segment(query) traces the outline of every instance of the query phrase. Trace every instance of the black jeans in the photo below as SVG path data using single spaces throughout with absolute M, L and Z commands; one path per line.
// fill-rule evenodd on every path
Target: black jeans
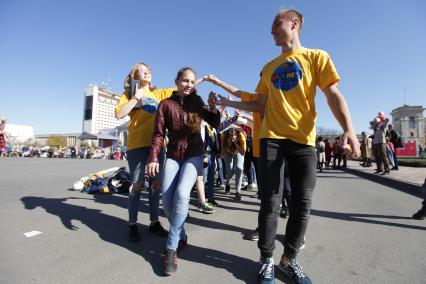
M 285 159 L 281 170 L 283 178 L 281 182 L 280 183 L 280 187 L 283 187 L 282 206 L 282 207 L 286 207 L 289 211 L 292 205 L 291 202 L 291 186 L 289 172 L 288 167 L 288 163 Z
M 259 227 L 259 237 L 258 246 L 263 257 L 272 257 L 275 246 L 274 242 L 275 240 L 278 221 L 279 210 L 283 192 L 280 182 L 283 177 L 281 169 L 285 158 L 288 163 L 289 173 L 292 192 L 292 205 L 289 212 L 289 218 L 287 224 L 284 245 L 284 255 L 292 259 L 297 254 L 302 243 L 307 227 L 310 211 L 313 193 L 316 182 L 316 172 L 317 158 L 314 147 L 306 145 L 299 144 L 287 139 L 277 139 L 263 138 L 261 142 L 260 164 L 259 169 L 261 177 L 260 181 L 262 193 L 261 206 L 258 217 Z

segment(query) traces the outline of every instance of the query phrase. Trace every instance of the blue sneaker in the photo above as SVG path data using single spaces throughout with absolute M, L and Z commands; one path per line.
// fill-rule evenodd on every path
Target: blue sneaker
M 279 265 L 279 269 L 285 274 L 292 280 L 294 284 L 312 284 L 312 282 L 308 276 L 303 272 L 303 268 L 302 267 L 298 265 L 296 258 L 291 259 L 291 260 L 289 264 L 284 264 L 282 260 L 280 261 Z
M 265 258 L 261 257 L 260 264 L 260 269 L 258 275 L 258 283 L 261 284 L 275 284 L 274 267 L 273 259 L 271 258 Z

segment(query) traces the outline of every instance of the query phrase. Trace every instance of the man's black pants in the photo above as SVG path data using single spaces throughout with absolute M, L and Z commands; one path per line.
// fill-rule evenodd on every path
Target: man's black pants
M 258 246 L 263 257 L 272 257 L 275 246 L 274 242 L 276 235 L 280 205 L 282 198 L 283 191 L 280 185 L 280 181 L 283 177 L 281 170 L 284 159 L 286 159 L 288 163 L 289 172 L 292 191 L 292 205 L 289 212 L 289 218 L 287 223 L 284 247 L 284 254 L 290 258 L 295 257 L 303 241 L 308 222 L 314 188 L 316 183 L 316 174 L 317 158 L 314 147 L 296 143 L 288 139 L 275 139 L 265 138 L 261 139 L 260 150 L 260 162 L 259 169 L 261 177 L 260 180 L 262 193 L 261 206 L 258 217 L 259 227 L 259 237 Z

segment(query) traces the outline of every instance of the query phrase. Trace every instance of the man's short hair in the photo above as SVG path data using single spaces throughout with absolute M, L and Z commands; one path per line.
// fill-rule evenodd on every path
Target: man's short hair
M 301 32 L 304 21 L 304 17 L 303 14 L 298 11 L 294 9 L 290 9 L 284 8 L 279 10 L 278 14 L 287 14 L 291 16 L 292 18 L 296 18 L 298 19 L 300 24 L 299 27 L 299 33 Z

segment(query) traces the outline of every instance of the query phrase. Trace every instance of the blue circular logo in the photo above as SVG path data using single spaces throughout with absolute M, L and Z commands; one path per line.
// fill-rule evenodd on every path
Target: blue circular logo
M 140 100 L 141 102 L 141 109 L 149 113 L 155 113 L 157 109 L 158 105 L 158 103 L 155 99 L 146 97 L 145 97 Z
M 303 72 L 300 66 L 297 62 L 291 61 L 287 61 L 282 64 L 276 68 L 271 77 L 271 81 L 276 88 L 284 91 L 288 91 L 296 87 L 303 76 Z

